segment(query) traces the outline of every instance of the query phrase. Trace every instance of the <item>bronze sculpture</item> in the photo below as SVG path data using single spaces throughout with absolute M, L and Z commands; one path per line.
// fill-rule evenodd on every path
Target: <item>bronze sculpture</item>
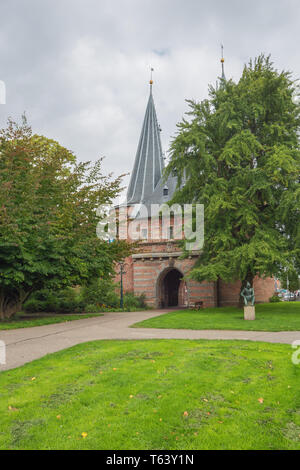
M 247 282 L 247 284 L 242 290 L 240 295 L 243 297 L 245 306 L 250 305 L 252 305 L 253 307 L 255 300 L 255 296 L 253 286 L 252 288 L 249 282 Z

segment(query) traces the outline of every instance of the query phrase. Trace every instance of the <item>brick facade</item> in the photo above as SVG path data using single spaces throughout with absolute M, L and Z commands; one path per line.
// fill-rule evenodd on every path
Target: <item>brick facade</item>
M 180 258 L 181 253 L 179 245 L 174 241 L 163 241 L 159 242 L 142 242 L 137 252 L 125 260 L 125 269 L 126 273 L 123 277 L 124 292 L 132 292 L 136 295 L 145 294 L 147 305 L 157 308 L 167 307 L 167 303 L 164 282 L 166 275 L 172 271 L 177 272 L 179 277 L 182 278 L 191 270 L 197 258 L 198 254 L 191 255 L 190 257 L 183 259 Z M 239 305 L 240 299 L 240 292 L 241 282 L 230 283 L 226 283 L 222 281 L 218 283 L 212 282 L 205 282 L 199 283 L 192 280 L 184 279 L 180 281 L 178 288 L 178 306 L 183 307 L 193 304 L 198 301 L 202 301 L 204 307 Z M 263 279 L 256 277 L 254 283 L 256 302 L 267 302 L 274 292 L 274 279 L 270 278 Z M 116 275 L 116 281 L 120 282 L 120 276 Z

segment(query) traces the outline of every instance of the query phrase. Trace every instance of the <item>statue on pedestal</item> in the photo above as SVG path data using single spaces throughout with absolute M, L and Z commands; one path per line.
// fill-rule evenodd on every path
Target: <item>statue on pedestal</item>
M 249 282 L 247 282 L 247 284 L 242 290 L 240 295 L 243 297 L 244 301 L 244 305 L 246 306 L 250 305 L 254 306 L 255 298 L 254 290 L 251 286 Z

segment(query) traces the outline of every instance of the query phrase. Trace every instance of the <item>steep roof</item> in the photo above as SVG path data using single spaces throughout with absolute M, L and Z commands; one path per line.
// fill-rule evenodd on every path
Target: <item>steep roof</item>
M 150 200 L 162 177 L 164 166 L 160 134 L 152 92 L 152 83 L 150 86 L 150 93 L 138 146 L 133 169 L 127 194 L 127 203 L 131 204 L 146 203 Z

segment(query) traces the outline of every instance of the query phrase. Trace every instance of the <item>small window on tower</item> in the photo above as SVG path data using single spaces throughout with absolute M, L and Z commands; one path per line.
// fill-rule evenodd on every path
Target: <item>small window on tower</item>
M 174 239 L 174 226 L 170 226 L 169 231 L 169 237 L 170 239 Z
M 141 234 L 141 238 L 144 240 L 146 240 L 148 235 L 148 230 L 146 229 L 142 229 Z
M 168 196 L 168 188 L 166 187 L 164 188 L 163 189 L 163 196 Z

